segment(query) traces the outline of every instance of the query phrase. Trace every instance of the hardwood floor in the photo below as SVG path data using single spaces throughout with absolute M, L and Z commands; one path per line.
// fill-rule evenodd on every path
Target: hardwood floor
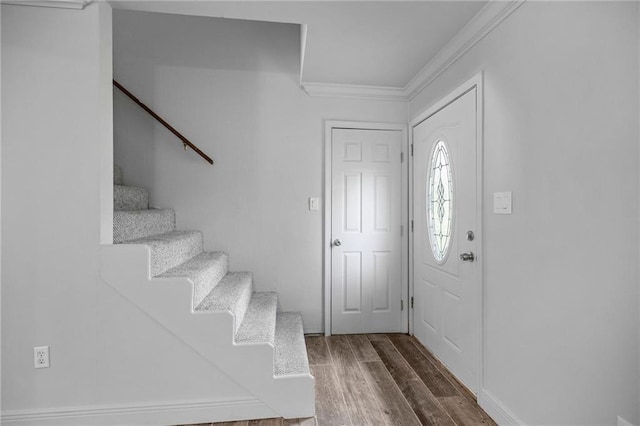
M 269 419 L 196 425 L 191 426 L 227 425 L 232 426 L 279 426 L 300 425 L 304 426 L 363 425 L 492 425 L 496 425 L 477 404 L 473 395 L 456 380 L 437 359 L 413 337 L 401 334 L 306 336 L 306 342 L 311 371 L 316 380 L 316 417 L 307 419 Z

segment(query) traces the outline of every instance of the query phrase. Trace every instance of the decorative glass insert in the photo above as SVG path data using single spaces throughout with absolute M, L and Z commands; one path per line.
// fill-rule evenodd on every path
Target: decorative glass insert
M 428 233 L 432 251 L 436 261 L 441 264 L 445 261 L 447 257 L 453 230 L 453 205 L 454 199 L 452 175 L 453 171 L 447 146 L 443 140 L 439 140 L 435 145 L 431 156 L 427 194 L 427 213 L 429 222 Z

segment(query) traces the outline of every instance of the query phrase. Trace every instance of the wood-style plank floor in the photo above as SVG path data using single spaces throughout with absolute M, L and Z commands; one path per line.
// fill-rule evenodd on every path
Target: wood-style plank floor
M 304 426 L 363 425 L 459 425 L 496 425 L 477 404 L 473 395 L 466 390 L 437 359 L 413 337 L 402 334 L 362 335 L 306 336 L 306 343 L 311 371 L 316 380 L 316 417 L 305 419 L 269 419 L 196 425 L 191 426 L 225 425 L 232 426 L 277 426 L 300 425 Z

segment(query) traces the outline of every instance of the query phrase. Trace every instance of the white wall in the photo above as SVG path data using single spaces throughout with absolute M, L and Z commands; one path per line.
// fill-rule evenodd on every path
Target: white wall
M 99 116 L 93 105 L 97 100 L 97 53 L 92 52 L 98 46 L 97 5 L 84 12 L 28 8 L 2 5 L 2 112 L 4 125 L 2 129 L 2 247 L 2 365 L 3 409 L 81 404 L 94 399 L 95 395 L 96 306 L 97 248 L 99 227 L 97 151 Z M 33 346 L 51 345 L 51 369 L 33 370 Z
M 247 393 L 119 295 L 99 279 L 98 250 L 112 224 L 105 217 L 112 209 L 112 184 L 101 175 L 110 174 L 112 152 L 111 75 L 111 9 L 106 3 L 92 3 L 84 11 L 2 5 L 1 28 L 2 70 L 2 156 L 1 161 L 2 231 L 2 397 L 3 421 L 16 416 L 40 425 L 45 420 L 33 414 L 50 414 L 55 418 L 61 411 L 108 410 L 112 423 L 132 424 L 126 413 L 135 413 L 137 406 L 156 403 L 220 400 L 247 397 Z M 33 346 L 50 345 L 51 368 L 37 370 L 33 369 Z M 60 422 L 86 424 L 96 420 L 69 418 Z M 162 421 L 171 422 L 170 413 L 165 413 Z
M 120 93 L 114 94 L 115 162 L 123 167 L 125 183 L 149 187 L 153 205 L 176 208 L 178 227 L 204 230 L 206 249 L 227 251 L 231 269 L 253 271 L 257 291 L 278 291 L 282 309 L 302 311 L 306 332 L 322 332 L 322 211 L 308 211 L 308 197 L 322 197 L 323 149 L 323 124 L 326 119 L 406 122 L 406 103 L 309 98 L 298 86 L 300 59 L 300 27 L 293 25 L 119 11 L 114 12 L 114 77 L 217 161 L 213 168 L 192 152 L 184 152 L 179 141 Z
M 638 425 L 639 344 L 638 339 L 638 75 L 638 3 L 594 2 L 527 2 L 409 103 L 411 119 L 476 72 L 484 70 L 484 225 L 485 389 L 525 424 L 615 424 L 617 414 Z M 492 215 L 492 192 L 513 190 L 514 204 L 512 216 Z

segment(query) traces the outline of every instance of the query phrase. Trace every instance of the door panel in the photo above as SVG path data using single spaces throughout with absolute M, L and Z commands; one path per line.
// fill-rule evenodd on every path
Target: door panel
M 360 233 L 362 229 L 362 173 L 344 173 L 344 218 L 343 222 L 344 226 L 343 232 L 347 233 L 348 232 Z
M 390 186 L 389 177 L 386 175 L 376 175 L 374 178 L 374 198 L 373 202 L 374 206 L 373 213 L 374 211 L 373 229 L 374 231 L 383 232 L 390 232 L 390 211 L 391 207 L 390 202 Z
M 344 303 L 343 312 L 361 312 L 361 306 L 362 280 L 361 272 L 362 268 L 362 252 L 344 252 L 343 255 L 344 264 L 343 265 L 344 277 L 343 281 L 344 285 Z
M 373 252 L 374 268 L 374 279 L 373 306 L 373 311 L 388 311 L 390 307 L 389 299 L 391 288 L 391 284 L 389 281 L 389 261 L 391 253 L 389 252 Z
M 332 243 L 331 256 L 331 303 L 332 333 L 366 333 L 402 331 L 401 302 L 401 165 L 400 158 L 402 131 L 392 131 L 348 129 L 332 129 L 332 211 L 331 224 L 332 242 L 339 240 L 339 246 Z
M 476 91 L 475 87 L 413 128 L 414 162 L 413 172 L 414 264 L 414 332 L 417 338 L 441 360 L 473 393 L 478 391 L 479 331 L 478 321 L 481 303 L 481 270 L 477 262 L 461 261 L 461 252 L 476 252 L 480 241 L 466 239 L 467 231 L 478 233 L 476 175 L 477 162 Z
M 438 299 L 437 295 L 439 290 L 437 286 L 426 280 L 423 280 L 420 289 L 423 295 L 422 300 L 422 305 L 418 303 L 416 306 L 417 310 L 422 313 L 422 317 L 423 325 L 428 328 L 422 332 L 427 332 L 436 333 L 438 326 L 437 318 L 439 318 L 440 307 L 437 303 Z

